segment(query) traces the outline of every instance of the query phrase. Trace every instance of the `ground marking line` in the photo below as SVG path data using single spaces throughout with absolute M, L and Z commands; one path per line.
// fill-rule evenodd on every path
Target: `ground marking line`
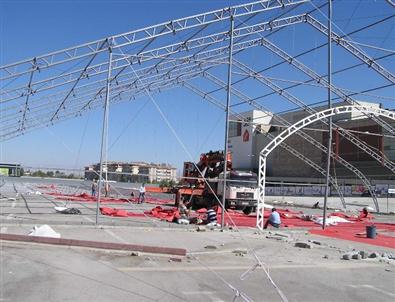
M 94 222 L 94 220 L 84 215 L 83 218 L 90 222 Z
M 112 230 L 105 229 L 104 231 L 108 234 L 112 236 L 114 238 L 123 243 L 127 244 L 128 242 L 122 238 L 111 231 Z
M 334 264 L 316 264 L 286 265 L 288 264 L 280 265 L 275 265 L 269 266 L 271 270 L 276 269 L 293 269 L 291 268 L 298 269 L 305 268 L 307 269 L 321 267 L 319 268 L 336 269 L 341 269 L 360 268 L 376 266 L 378 265 L 375 263 L 368 263 L 362 264 L 362 263 L 347 265 L 342 264 L 344 263 L 338 263 Z M 181 271 L 205 271 L 206 269 L 198 266 L 194 267 L 186 266 L 180 266 L 176 267 L 122 267 L 116 268 L 123 271 L 149 272 L 152 271 L 162 272 Z M 221 271 L 234 270 L 246 270 L 251 268 L 251 264 L 246 266 L 219 266 L 211 267 L 215 270 Z
M 349 287 L 356 288 L 366 288 L 371 289 L 373 290 L 389 296 L 395 298 L 395 293 L 389 292 L 376 287 L 372 285 L 367 284 L 364 284 L 360 285 L 348 285 Z

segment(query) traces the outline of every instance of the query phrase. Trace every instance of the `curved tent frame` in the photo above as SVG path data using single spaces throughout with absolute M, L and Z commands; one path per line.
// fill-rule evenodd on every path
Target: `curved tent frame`
M 259 160 L 259 193 L 257 211 L 257 226 L 259 229 L 263 229 L 264 217 L 265 195 L 266 161 L 271 152 L 279 146 L 288 138 L 305 127 L 329 117 L 344 114 L 355 112 L 358 112 L 369 115 L 373 115 L 377 117 L 384 117 L 395 121 L 395 112 L 383 109 L 366 106 L 341 106 L 324 110 L 308 116 L 290 126 L 265 146 L 265 148 L 261 150 Z M 379 212 L 379 206 L 377 200 L 374 200 L 376 211 Z M 367 187 L 370 191 L 371 188 Z

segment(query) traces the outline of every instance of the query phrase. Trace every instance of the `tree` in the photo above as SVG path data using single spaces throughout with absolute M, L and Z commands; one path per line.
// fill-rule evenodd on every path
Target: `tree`
M 168 181 L 168 186 L 169 188 L 173 188 L 176 184 L 177 183 L 173 180 L 169 180 L 171 181 Z
M 120 176 L 120 182 L 127 182 L 127 176 L 123 174 Z
M 46 177 L 47 175 L 47 174 L 40 170 L 34 172 L 33 171 L 32 176 L 37 177 Z
M 47 171 L 46 174 L 48 177 L 54 177 L 54 172 L 52 171 Z
M 164 188 L 169 186 L 169 184 L 168 180 L 164 179 L 159 182 L 159 187 L 163 189 Z
M 164 179 L 159 182 L 159 187 L 162 188 L 173 188 L 176 184 L 177 183 L 173 180 Z

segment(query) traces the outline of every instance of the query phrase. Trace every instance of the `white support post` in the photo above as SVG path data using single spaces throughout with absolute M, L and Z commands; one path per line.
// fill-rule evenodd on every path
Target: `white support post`
M 257 227 L 258 229 L 263 230 L 264 222 L 264 218 L 265 196 L 265 186 L 266 164 L 266 156 L 265 156 L 261 154 L 259 156 L 259 173 L 258 178 L 259 190 L 257 208 Z

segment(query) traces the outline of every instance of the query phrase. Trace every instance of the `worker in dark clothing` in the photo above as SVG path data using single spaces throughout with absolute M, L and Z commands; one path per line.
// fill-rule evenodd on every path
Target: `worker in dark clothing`
M 269 224 L 276 228 L 279 228 L 281 224 L 281 221 L 279 213 L 276 210 L 276 208 L 272 208 L 272 212 L 266 222 L 264 226 L 264 229 L 268 229 L 267 228 Z
M 91 190 L 91 196 L 94 197 L 96 196 L 97 187 L 97 183 L 95 178 L 92 183 Z
M 138 201 L 139 205 L 140 203 L 142 204 L 145 200 L 145 193 L 146 191 L 145 184 L 143 183 L 140 188 L 139 191 L 139 196 Z
M 217 224 L 217 215 L 216 210 L 213 209 L 215 208 L 211 208 L 207 210 L 207 213 L 206 224 Z

